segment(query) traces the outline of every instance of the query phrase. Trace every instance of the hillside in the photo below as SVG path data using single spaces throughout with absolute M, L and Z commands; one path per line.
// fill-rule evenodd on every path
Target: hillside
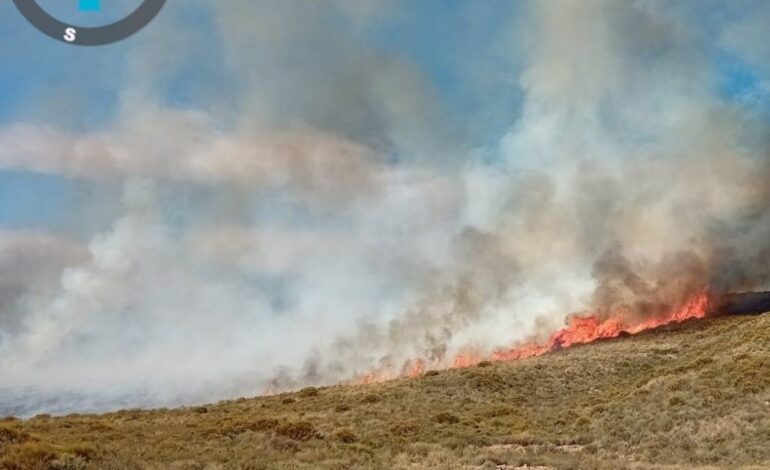
M 261 469 L 369 468 L 380 469 L 511 469 L 526 465 L 530 468 L 770 468 L 770 315 L 724 317 L 670 326 L 635 336 L 567 349 L 542 357 L 427 374 L 422 378 L 370 385 L 306 389 L 296 393 L 230 401 L 204 407 L 148 411 L 130 410 L 95 416 L 75 415 L 57 418 L 41 416 L 25 421 L 7 419 L 0 423 L 0 468 L 201 469 L 234 468 Z

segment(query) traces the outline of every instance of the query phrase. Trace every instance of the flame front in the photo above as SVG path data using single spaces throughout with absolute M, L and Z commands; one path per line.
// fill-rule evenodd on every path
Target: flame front
M 492 355 L 492 360 L 512 360 L 541 355 L 558 349 L 571 347 L 576 344 L 590 343 L 599 339 L 614 338 L 624 333 L 633 334 L 673 323 L 679 323 L 690 319 L 701 318 L 705 317 L 708 311 L 709 297 L 706 292 L 701 292 L 688 300 L 679 308 L 673 310 L 667 315 L 652 318 L 633 324 L 629 324 L 622 320 L 622 315 L 610 317 L 602 320 L 598 315 L 574 316 L 569 319 L 567 326 L 551 335 L 548 342 L 527 344 L 509 349 L 495 351 Z
M 703 291 L 691 297 L 680 306 L 673 309 L 667 314 L 639 321 L 629 320 L 634 317 L 627 312 L 619 312 L 606 318 L 595 315 L 574 315 L 568 318 L 567 326 L 553 333 L 546 341 L 540 342 L 534 341 L 525 343 L 506 349 L 498 349 L 487 356 L 473 352 L 467 352 L 456 355 L 452 360 L 448 368 L 463 368 L 475 365 L 485 360 L 496 361 L 508 361 L 543 355 L 550 352 L 580 344 L 585 344 L 601 339 L 615 338 L 623 334 L 635 334 L 669 324 L 682 322 L 686 320 L 704 318 L 709 311 L 709 296 L 707 291 Z M 417 359 L 408 362 L 399 370 L 391 366 L 382 367 L 356 379 L 353 383 L 369 383 L 380 382 L 400 377 L 416 377 L 423 374 L 429 368 L 425 360 Z

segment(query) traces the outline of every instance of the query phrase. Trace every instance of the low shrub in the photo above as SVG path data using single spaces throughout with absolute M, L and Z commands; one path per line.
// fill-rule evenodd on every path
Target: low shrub
M 681 406 L 685 404 L 685 401 L 683 397 L 679 395 L 674 395 L 676 396 L 671 397 L 669 401 L 669 405 L 674 406 Z
M 413 435 L 417 433 L 419 428 L 415 423 L 407 421 L 398 421 L 390 426 L 389 429 L 390 433 L 394 435 L 403 437 Z
M 48 470 L 85 470 L 88 466 L 87 460 L 82 457 L 72 454 L 65 453 L 49 463 L 47 469 Z
M 31 436 L 27 433 L 21 430 L 12 427 L 0 426 L 0 447 L 10 444 L 17 444 L 31 439 Z
M 361 399 L 362 403 L 366 403 L 370 404 L 377 403 L 381 401 L 381 397 L 375 394 L 368 394 Z
M 50 465 L 58 456 L 52 447 L 43 443 L 32 441 L 28 441 L 20 444 L 8 446 L 0 460 L 0 469 L 7 470 L 20 470 L 43 469 L 50 468 Z
M 249 431 L 254 432 L 268 432 L 278 427 L 280 421 L 270 418 L 264 418 L 253 421 L 240 420 L 234 421 L 225 421 L 218 424 L 218 426 L 205 429 L 201 432 L 208 437 L 234 437 Z
M 92 460 L 96 457 L 97 452 L 96 448 L 92 444 L 84 443 L 78 443 L 80 444 L 71 445 L 65 449 L 65 454 L 73 455 L 87 461 Z
M 294 453 L 300 451 L 300 446 L 294 440 L 287 438 L 278 436 L 270 441 L 271 446 L 277 450 L 284 452 Z
M 334 411 L 338 413 L 342 413 L 345 412 L 350 411 L 351 407 L 347 404 L 346 403 L 342 403 L 335 406 Z
M 340 441 L 344 443 L 349 444 L 357 442 L 358 438 L 356 434 L 352 431 L 348 429 L 340 429 L 335 433 L 335 437 Z
M 507 406 L 497 406 L 484 411 L 479 415 L 485 418 L 493 418 L 511 415 L 516 413 L 516 411 L 513 407 Z
M 301 389 L 298 393 L 299 396 L 304 397 L 314 397 L 319 395 L 319 389 L 318 389 L 314 387 L 308 387 Z
M 442 412 L 434 416 L 433 419 L 436 422 L 442 424 L 456 424 L 460 422 L 460 418 L 450 413 L 446 412 Z
M 304 421 L 297 421 L 284 424 L 275 429 L 277 435 L 297 441 L 306 441 L 319 436 L 319 434 L 311 423 Z

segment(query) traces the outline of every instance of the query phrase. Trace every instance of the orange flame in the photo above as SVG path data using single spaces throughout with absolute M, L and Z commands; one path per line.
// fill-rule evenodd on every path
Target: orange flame
M 603 320 L 596 315 L 582 316 L 574 316 L 570 318 L 567 326 L 551 335 L 547 342 L 540 344 L 536 343 L 528 344 L 509 349 L 495 351 L 492 355 L 492 360 L 512 360 L 541 355 L 562 348 L 567 348 L 576 344 L 583 344 L 602 339 L 617 337 L 624 333 L 636 334 L 642 331 L 659 327 L 667 324 L 678 323 L 691 319 L 705 317 L 708 311 L 709 297 L 706 292 L 702 292 L 692 297 L 679 308 L 664 316 L 651 318 L 636 324 L 627 324 L 618 316 L 608 318 Z
M 496 350 L 486 359 L 493 361 L 507 361 L 539 356 L 559 349 L 568 348 L 574 345 L 589 343 L 597 340 L 617 337 L 623 334 L 636 334 L 643 331 L 674 323 L 679 323 L 691 319 L 704 318 L 709 310 L 709 296 L 707 291 L 702 291 L 688 300 L 678 308 L 666 315 L 650 318 L 640 322 L 629 322 L 623 319 L 625 315 L 617 315 L 603 319 L 597 315 L 571 316 L 566 326 L 552 334 L 547 341 L 526 343 L 507 349 Z M 416 377 L 422 375 L 427 368 L 426 360 L 418 359 L 406 363 L 399 374 L 391 367 L 384 367 L 353 380 L 352 383 L 363 384 L 385 381 L 400 377 Z M 463 352 L 453 358 L 450 368 L 463 368 L 473 366 L 486 358 L 476 352 Z

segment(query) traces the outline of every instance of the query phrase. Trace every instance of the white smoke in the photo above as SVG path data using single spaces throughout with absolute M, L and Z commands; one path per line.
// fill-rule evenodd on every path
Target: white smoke
M 120 90 L 120 112 L 112 125 L 84 132 L 38 123 L 15 123 L 0 130 L 0 166 L 99 181 L 121 193 L 123 202 L 110 227 L 79 245 L 74 241 L 49 261 L 0 244 L 0 306 L 10 306 L 0 314 L 0 373 L 8 398 L 0 408 L 17 413 L 196 402 L 264 392 L 269 386 L 287 387 L 343 380 L 382 366 L 396 367 L 418 357 L 433 366 L 447 365 L 455 354 L 469 348 L 484 353 L 557 326 L 569 312 L 627 304 L 674 302 L 681 291 L 711 283 L 725 289 L 752 288 L 767 282 L 770 234 L 767 121 L 753 107 L 720 95 L 718 71 L 709 48 L 721 47 L 768 71 L 770 62 L 754 39 L 769 21 L 766 7 L 709 30 L 700 21 L 705 2 L 534 1 L 510 25 L 528 25 L 524 33 L 500 32 L 512 57 L 499 67 L 524 96 L 517 120 L 495 126 L 509 129 L 489 146 L 474 148 L 457 128 L 478 126 L 450 113 L 417 65 L 366 42 L 371 27 L 409 15 L 409 6 L 383 6 L 374 2 L 254 2 L 242 0 L 210 8 L 219 31 L 226 71 L 237 79 L 231 89 L 200 92 L 208 110 L 164 106 L 158 92 L 192 51 L 138 44 L 128 63 L 136 79 Z M 10 282 L 8 272 L 20 266 L 29 282 Z M 167 30 L 153 26 L 146 36 L 154 41 Z M 28 399 L 14 398 L 30 390 L 38 391 Z

